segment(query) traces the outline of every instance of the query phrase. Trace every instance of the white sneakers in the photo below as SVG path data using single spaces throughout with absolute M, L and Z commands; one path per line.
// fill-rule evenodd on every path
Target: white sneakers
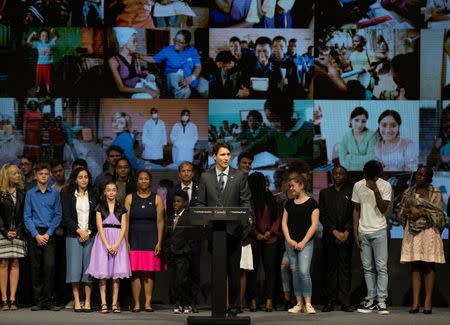
M 300 313 L 315 314 L 316 312 L 314 308 L 310 303 L 306 303 L 305 305 L 301 304 L 298 304 L 294 306 L 294 307 L 288 310 L 289 313 Z

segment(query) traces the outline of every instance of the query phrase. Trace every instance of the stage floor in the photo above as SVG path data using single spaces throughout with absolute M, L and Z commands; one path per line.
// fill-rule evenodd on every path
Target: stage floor
M 0 324 L 27 324 L 31 325 L 44 324 L 106 324 L 110 325 L 119 324 L 143 324 L 180 325 L 185 324 L 186 319 L 186 315 L 175 315 L 166 306 L 158 308 L 156 304 L 157 311 L 152 313 L 140 312 L 142 313 L 123 312 L 120 314 L 113 314 L 111 313 L 104 315 L 98 312 L 86 313 L 76 313 L 68 309 L 57 312 L 44 311 L 36 312 L 32 312 L 29 308 L 19 310 L 15 312 L 8 311 L 4 312 L 0 312 Z M 352 313 L 346 313 L 338 311 L 327 313 L 323 313 L 319 312 L 315 315 L 298 314 L 294 315 L 279 311 L 268 313 L 261 311 L 255 313 L 245 312 L 242 316 L 250 316 L 253 324 L 297 325 L 300 321 L 311 321 L 315 324 L 359 324 L 363 323 L 364 325 L 385 323 L 386 324 L 422 324 L 426 323 L 430 324 L 449 324 L 450 314 L 450 308 L 435 308 L 432 315 L 417 314 L 413 315 L 407 314 L 408 307 L 398 308 L 390 308 L 391 315 L 387 315 Z M 204 308 L 200 313 L 195 315 L 205 316 L 210 315 L 210 311 Z

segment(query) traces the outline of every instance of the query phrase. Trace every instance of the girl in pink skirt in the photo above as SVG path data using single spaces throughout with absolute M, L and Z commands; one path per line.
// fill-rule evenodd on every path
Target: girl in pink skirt
M 131 276 L 130 262 L 127 247 L 124 238 L 126 232 L 127 222 L 126 209 L 116 200 L 117 194 L 117 185 L 111 181 L 106 184 L 104 192 L 104 200 L 96 207 L 96 220 L 98 231 L 93 245 L 90 262 L 89 266 L 86 273 L 100 280 L 99 284 L 101 300 L 101 313 L 108 313 L 108 308 L 106 302 L 106 283 L 107 279 L 112 279 L 112 304 L 111 308 L 114 313 L 120 313 L 120 309 L 118 305 L 119 279 L 123 278 L 127 278 Z

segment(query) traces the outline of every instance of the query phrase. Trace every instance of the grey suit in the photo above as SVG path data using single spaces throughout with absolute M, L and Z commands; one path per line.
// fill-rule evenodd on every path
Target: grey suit
M 247 175 L 238 170 L 234 169 L 230 166 L 225 186 L 221 193 L 215 166 L 213 168 L 203 173 L 200 179 L 197 206 L 205 206 L 214 207 L 218 206 L 229 207 L 251 207 L 251 194 L 248 186 Z M 238 222 L 229 222 L 226 227 L 227 235 L 227 269 L 229 289 L 229 305 L 231 310 L 235 312 L 239 311 L 240 273 L 241 245 L 242 225 Z

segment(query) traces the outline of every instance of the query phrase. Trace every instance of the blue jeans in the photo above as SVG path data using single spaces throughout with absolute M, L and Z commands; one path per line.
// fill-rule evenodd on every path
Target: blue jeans
M 291 292 L 291 288 L 292 278 L 291 273 L 288 256 L 286 251 L 285 251 L 282 258 L 281 263 L 281 278 L 282 282 L 283 292 Z
M 291 11 L 290 11 L 283 13 L 279 14 L 275 14 L 273 18 L 269 18 L 265 16 L 262 19 L 261 24 L 260 22 L 261 28 L 293 28 L 293 23 L 292 18 Z
M 170 16 L 166 17 L 155 17 L 156 19 L 156 23 L 157 27 L 178 27 L 179 23 L 179 16 Z
M 376 300 L 379 302 L 385 302 L 388 295 L 388 273 L 387 268 L 388 256 L 387 233 L 387 229 L 383 229 L 369 234 L 360 233 L 360 238 L 362 242 L 361 258 L 363 266 L 365 280 L 368 291 L 367 298 L 370 300 Z
M 312 283 L 310 275 L 310 268 L 313 252 L 314 245 L 312 240 L 306 244 L 303 250 L 295 250 L 285 241 L 286 248 L 286 252 L 288 257 L 293 279 L 293 285 L 295 296 L 310 297 L 312 296 Z

